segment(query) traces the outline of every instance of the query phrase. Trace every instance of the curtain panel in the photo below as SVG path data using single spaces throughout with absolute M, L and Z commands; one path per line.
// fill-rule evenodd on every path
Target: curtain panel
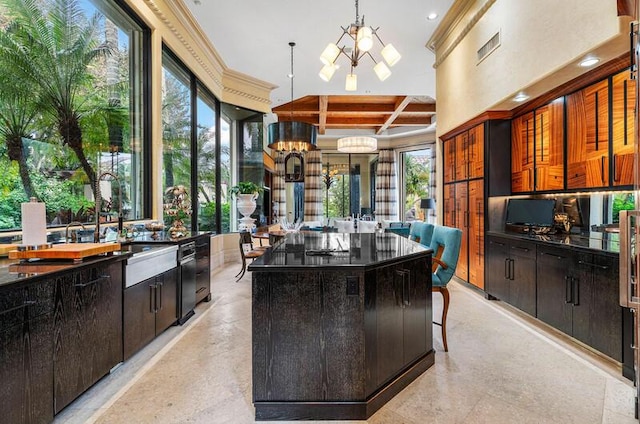
M 274 217 L 275 222 L 280 222 L 281 218 L 286 216 L 286 189 L 284 176 L 285 174 L 285 170 L 284 161 L 285 157 L 283 153 L 279 151 L 275 159 L 275 174 L 272 181 L 272 191 L 273 189 L 272 197 Z
M 376 195 L 375 208 L 376 221 L 380 222 L 383 220 L 398 220 L 397 202 L 396 169 L 395 153 L 391 150 L 379 150 L 378 163 L 376 175 L 376 184 L 375 191 Z
M 320 150 L 312 151 L 306 153 L 304 158 L 305 162 L 304 211 L 304 221 L 318 221 L 323 222 L 323 211 L 322 196 L 323 192 L 322 169 L 322 154 Z

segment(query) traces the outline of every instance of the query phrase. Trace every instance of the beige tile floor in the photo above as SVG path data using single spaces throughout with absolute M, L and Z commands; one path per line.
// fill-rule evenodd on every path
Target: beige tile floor
M 478 292 L 458 283 L 452 283 L 448 335 L 450 353 L 443 353 L 438 327 L 434 327 L 436 355 L 436 364 L 382 408 L 366 422 L 380 424 L 466 423 L 581 423 L 625 424 L 638 422 L 633 418 L 633 386 L 621 377 L 618 369 L 553 332 L 498 302 L 487 301 Z M 251 398 L 251 330 L 250 272 L 238 284 L 233 277 L 240 265 L 231 264 L 215 275 L 212 281 L 213 301 L 198 306 L 194 317 L 182 327 L 173 327 L 87 392 L 56 417 L 55 423 L 226 423 L 241 424 L 254 422 Z M 441 304 L 440 295 L 434 295 L 434 306 L 437 310 Z

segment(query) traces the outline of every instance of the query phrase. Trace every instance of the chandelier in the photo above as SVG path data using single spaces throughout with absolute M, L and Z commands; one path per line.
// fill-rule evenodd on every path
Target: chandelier
M 354 72 L 354 68 L 358 67 L 359 62 L 365 55 L 369 56 L 375 64 L 373 69 L 380 81 L 384 81 L 392 74 L 385 62 L 392 67 L 400 60 L 401 56 L 392 44 L 384 44 L 377 33 L 378 29 L 365 25 L 363 14 L 361 21 L 358 12 L 358 0 L 355 0 L 356 16 L 355 22 L 346 27 L 340 27 L 344 31 L 336 43 L 329 43 L 321 55 L 320 59 L 324 65 L 319 74 L 320 78 L 325 81 L 329 81 L 339 66 L 335 63 L 340 54 L 345 55 L 350 61 L 350 72 L 346 75 L 345 90 L 350 91 L 357 91 L 357 76 Z M 370 52 L 374 42 L 374 36 L 383 47 L 380 53 L 384 60 L 376 61 Z M 346 45 L 338 46 L 346 35 L 353 41 L 353 48 Z
M 337 140 L 337 150 L 344 153 L 369 153 L 375 151 L 377 148 L 377 139 L 373 137 L 363 136 L 351 136 L 347 137 L 341 138 Z
M 291 108 L 289 121 L 282 121 L 273 123 L 268 126 L 268 137 L 269 143 L 267 147 L 280 152 L 304 152 L 316 149 L 317 130 L 315 126 L 309 123 L 293 121 L 293 80 L 294 76 L 293 69 L 293 49 L 296 43 L 294 42 L 289 42 L 291 53 L 291 70 L 288 76 L 291 81 L 291 99 L 290 106 Z

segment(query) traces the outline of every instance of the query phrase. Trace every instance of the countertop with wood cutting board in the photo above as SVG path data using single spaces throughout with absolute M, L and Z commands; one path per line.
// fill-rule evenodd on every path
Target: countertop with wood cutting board
M 124 259 L 130 255 L 130 251 L 118 243 L 71 243 L 67 244 L 54 244 L 51 248 L 34 250 L 18 251 L 16 245 L 6 253 L 8 258 L 0 258 L 0 288 L 11 285 L 15 283 L 26 282 L 33 279 L 52 275 L 56 273 L 95 264 L 98 262 Z

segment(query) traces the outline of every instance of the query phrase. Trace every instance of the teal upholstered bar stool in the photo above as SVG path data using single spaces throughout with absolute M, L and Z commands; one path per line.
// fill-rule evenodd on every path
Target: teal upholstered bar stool
M 425 246 L 429 247 L 430 245 L 435 225 L 420 221 L 414 221 L 411 225 L 409 235 L 409 239 L 420 243 Z
M 441 325 L 444 350 L 448 351 L 446 332 L 446 321 L 450 299 L 447 284 L 451 279 L 455 272 L 459 256 L 462 232 L 459 229 L 445 226 L 435 225 L 433 231 L 430 247 L 433 251 L 432 266 L 432 292 L 440 292 L 443 297 L 443 309 L 440 323 L 434 322 L 437 325 Z

